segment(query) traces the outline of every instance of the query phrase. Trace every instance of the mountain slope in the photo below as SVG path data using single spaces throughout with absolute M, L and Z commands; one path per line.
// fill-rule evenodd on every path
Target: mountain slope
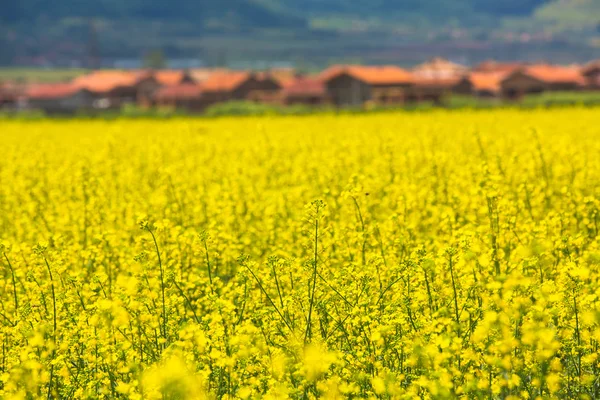
M 274 4 L 281 3 L 297 12 L 312 15 L 341 14 L 351 16 L 376 17 L 385 19 L 398 17 L 405 13 L 419 13 L 432 18 L 463 16 L 467 14 L 485 14 L 499 17 L 506 16 L 529 16 L 538 8 L 551 0 L 420 0 L 355 0 L 351 1 L 343 0 L 264 0 L 263 2 Z
M 200 28 L 209 25 L 214 21 L 221 21 L 222 25 L 235 24 L 240 27 L 284 27 L 300 28 L 306 26 L 305 19 L 288 14 L 280 13 L 251 0 L 204 0 L 200 1 L 186 0 L 97 0 L 93 1 L 69 0 L 56 1 L 52 0 L 1 0 L 0 5 L 3 9 L 0 18 L 9 24 L 39 22 L 42 18 L 48 24 L 55 23 L 68 18 L 98 18 L 124 20 L 130 19 L 141 20 L 177 21 L 196 22 Z
M 572 0 L 570 1 L 556 1 L 539 8 L 535 13 L 535 17 L 539 20 L 548 23 L 553 23 L 564 28 L 579 29 L 595 25 L 600 28 L 600 0 Z
M 378 53 L 377 57 L 402 57 L 404 53 L 393 48 L 401 44 L 414 46 L 413 53 L 436 53 L 427 45 L 455 46 L 469 52 L 468 48 L 487 48 L 491 57 L 521 57 L 528 52 L 512 45 L 523 37 L 539 38 L 537 44 L 522 44 L 539 50 L 540 57 L 545 57 L 543 46 L 562 47 L 560 58 L 567 59 L 574 46 L 579 46 L 579 52 L 591 58 L 594 46 L 600 50 L 600 36 L 595 29 L 600 27 L 600 0 L 93 0 L 0 0 L 0 63 L 29 63 L 40 55 L 47 60 L 82 60 L 90 47 L 90 20 L 94 20 L 102 57 L 136 58 L 150 49 L 162 49 L 170 57 L 213 59 L 220 65 L 225 58 L 299 60 L 320 51 L 320 58 L 364 58 L 369 51 Z M 492 48 L 497 45 L 500 50 L 495 54 Z M 455 50 L 445 50 L 453 55 Z
M 549 2 L 549 0 L 351 0 L 196 0 L 98 0 L 94 1 L 68 0 L 1 0 L 3 11 L 0 16 L 5 22 L 34 21 L 40 18 L 57 19 L 73 17 L 171 19 L 197 20 L 201 25 L 208 20 L 221 19 L 228 19 L 244 25 L 259 27 L 286 26 L 301 27 L 306 18 L 338 15 L 360 18 L 377 18 L 386 19 L 402 17 L 404 15 L 420 14 L 428 18 L 435 19 L 454 17 L 469 17 L 476 14 L 499 16 L 529 16 L 539 7 Z

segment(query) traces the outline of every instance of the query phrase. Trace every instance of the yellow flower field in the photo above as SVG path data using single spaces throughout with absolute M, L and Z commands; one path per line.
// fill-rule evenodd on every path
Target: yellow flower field
M 600 109 L 571 109 L 531 111 L 501 110 L 295 117 L 157 120 L 0 122 L 0 399 L 219 399 L 600 398 Z

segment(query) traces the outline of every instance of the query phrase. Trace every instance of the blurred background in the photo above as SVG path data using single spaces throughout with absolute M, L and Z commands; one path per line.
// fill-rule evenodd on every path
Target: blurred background
M 600 0 L 167 0 L 100 0 L 92 1 L 70 0 L 0 0 L 0 67 L 90 68 L 128 68 L 157 67 L 179 68 L 222 67 L 249 69 L 288 67 L 310 70 L 337 63 L 393 64 L 410 66 L 435 56 L 441 56 L 462 64 L 474 64 L 486 59 L 560 63 L 564 64 L 582 62 L 600 57 Z
M 600 0 L 150 0 L 0 0 L 0 115 L 31 113 L 74 115 L 145 115 L 202 114 L 299 113 L 345 108 L 357 110 L 442 107 L 493 107 L 518 104 L 531 107 L 561 104 L 600 105 Z

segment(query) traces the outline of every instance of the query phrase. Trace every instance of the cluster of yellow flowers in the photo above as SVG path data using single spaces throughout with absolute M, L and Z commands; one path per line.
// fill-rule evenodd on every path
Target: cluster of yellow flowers
M 547 398 L 600 398 L 600 132 L 597 109 L 576 108 L 560 110 L 511 110 L 224 119 L 2 122 L 0 128 L 0 399 L 131 399 L 258 399 Z

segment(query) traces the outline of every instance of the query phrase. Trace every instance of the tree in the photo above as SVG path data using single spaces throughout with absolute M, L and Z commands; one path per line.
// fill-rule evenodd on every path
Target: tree
M 143 60 L 143 64 L 145 68 L 158 69 L 166 68 L 167 62 L 163 51 L 159 49 L 155 49 L 150 51 L 145 54 Z

